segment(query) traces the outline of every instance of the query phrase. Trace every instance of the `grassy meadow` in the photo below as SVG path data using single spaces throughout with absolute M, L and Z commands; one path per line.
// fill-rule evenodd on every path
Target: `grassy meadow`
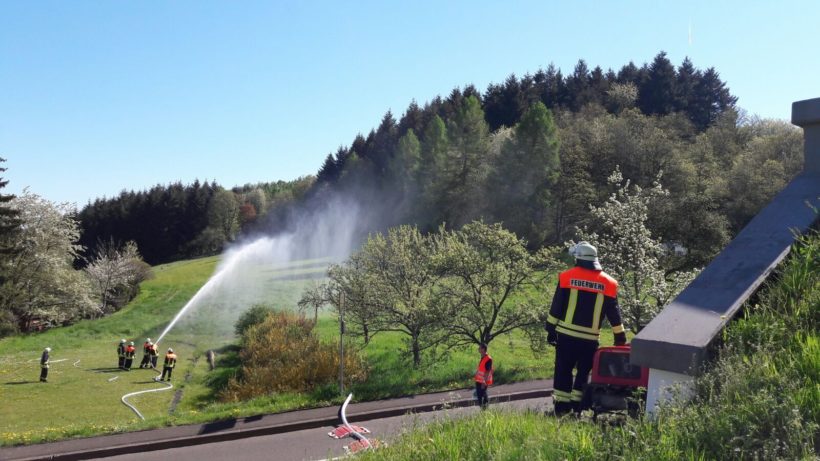
M 137 396 L 129 399 L 147 419 L 143 422 L 119 400 L 126 393 L 160 387 L 152 381 L 155 371 L 137 368 L 142 356 L 141 345 L 147 336 L 156 341 L 161 331 L 215 271 L 219 258 L 212 257 L 155 266 L 154 278 L 143 283 L 139 295 L 122 310 L 107 317 L 34 334 L 0 339 L 0 445 L 20 444 L 189 423 L 212 421 L 303 408 L 337 404 L 342 401 L 336 384 L 329 384 L 306 393 L 276 394 L 241 402 L 219 402 L 217 393 L 238 368 L 237 349 L 233 328 L 239 313 L 234 307 L 250 300 L 241 298 L 244 291 L 278 308 L 294 309 L 303 291 L 323 277 L 327 262 L 320 260 L 297 261 L 285 267 L 259 268 L 243 279 L 243 291 L 209 300 L 181 320 L 160 343 L 159 367 L 166 347 L 173 347 L 180 359 L 174 373 L 174 390 Z M 361 351 L 369 370 L 367 382 L 356 383 L 349 389 L 357 401 L 468 387 L 478 356 L 473 347 L 425 355 L 420 369 L 414 369 L 400 333 L 380 333 Z M 497 384 L 552 376 L 553 350 L 535 354 L 524 335 L 511 335 L 498 338 L 490 345 L 497 369 L 495 377 Z M 131 372 L 116 369 L 116 346 L 121 338 L 133 340 L 138 352 Z M 338 325 L 332 313 L 321 312 L 316 330 L 323 340 L 338 344 Z M 52 348 L 49 383 L 38 383 L 40 353 L 46 345 Z M 217 350 L 217 369 L 210 371 L 204 353 L 209 349 Z M 346 337 L 347 348 L 360 347 Z M 611 334 L 603 332 L 602 341 L 611 341 Z

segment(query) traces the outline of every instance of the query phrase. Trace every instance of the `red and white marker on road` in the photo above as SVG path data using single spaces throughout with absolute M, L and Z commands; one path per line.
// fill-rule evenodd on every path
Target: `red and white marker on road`
M 348 436 L 354 432 L 361 433 L 371 433 L 371 431 L 367 428 L 355 425 L 350 425 L 350 427 L 345 426 L 341 426 L 337 427 L 332 431 L 328 433 L 328 437 L 329 436 L 336 439 L 340 439 Z

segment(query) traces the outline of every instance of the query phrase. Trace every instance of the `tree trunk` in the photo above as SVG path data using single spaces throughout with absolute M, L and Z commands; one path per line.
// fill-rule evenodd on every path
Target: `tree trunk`
M 483 333 L 482 331 L 481 339 L 480 337 L 482 343 L 489 345 L 489 344 L 493 338 L 493 337 L 490 332 L 486 331 L 484 331 Z
M 418 368 L 421 360 L 420 356 L 420 352 L 419 341 L 418 335 L 412 335 L 412 345 L 413 359 L 414 367 Z

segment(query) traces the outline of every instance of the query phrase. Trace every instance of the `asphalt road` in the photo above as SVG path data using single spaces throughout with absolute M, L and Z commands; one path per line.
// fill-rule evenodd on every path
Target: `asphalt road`
M 350 438 L 334 439 L 327 435 L 334 427 L 328 426 L 319 428 L 280 434 L 163 450 L 115 456 L 101 459 L 115 461 L 200 461 L 204 460 L 263 461 L 324 460 L 345 455 L 344 447 L 355 440 Z M 440 411 L 392 417 L 355 423 L 370 430 L 369 438 L 375 438 L 388 443 L 403 432 L 439 419 L 462 417 L 479 411 L 477 407 L 467 407 Z M 495 404 L 495 408 L 515 409 L 521 411 L 529 409 L 534 411 L 545 412 L 551 405 L 551 397 Z

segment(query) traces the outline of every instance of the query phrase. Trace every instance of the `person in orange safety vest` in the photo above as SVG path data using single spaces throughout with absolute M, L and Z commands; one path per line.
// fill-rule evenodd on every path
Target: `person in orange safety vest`
M 159 379 L 160 381 L 165 380 L 170 381 L 172 372 L 175 366 L 177 359 L 177 357 L 172 348 L 169 348 L 165 356 L 163 371 L 161 376 Z M 166 372 L 167 374 L 167 380 L 166 377 Z
M 478 350 L 481 356 L 474 376 L 475 386 L 475 392 L 477 404 L 486 409 L 489 403 L 487 391 L 488 387 L 493 384 L 493 362 L 491 357 L 487 352 L 487 344 L 480 342 Z
M 135 355 L 136 348 L 134 347 L 134 343 L 132 340 L 128 345 L 125 350 L 125 357 L 124 370 L 130 371 Z

